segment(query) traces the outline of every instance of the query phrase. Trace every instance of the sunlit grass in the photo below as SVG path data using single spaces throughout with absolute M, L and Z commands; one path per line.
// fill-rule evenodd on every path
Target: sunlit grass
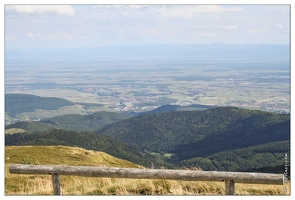
M 156 180 L 144 179 L 95 178 L 87 177 L 65 176 L 61 176 L 61 180 L 62 194 L 65 195 L 225 195 L 224 183 L 220 182 L 188 181 Z M 53 190 L 50 176 L 42 176 L 16 175 L 19 177 L 17 178 L 8 177 L 9 181 L 6 185 L 5 191 L 6 195 L 53 195 Z M 246 184 L 236 184 L 235 195 L 290 195 L 290 184 L 284 186 L 270 185 Z M 284 193 L 284 187 L 289 189 Z
M 13 174 L 9 173 L 9 168 L 10 164 L 21 164 L 25 158 L 33 164 L 37 162 L 43 165 L 49 164 L 72 165 L 123 167 L 135 168 L 139 166 L 129 162 L 115 158 L 104 153 L 86 150 L 74 147 L 54 146 L 56 147 L 5 147 L 5 195 L 53 195 L 53 189 L 50 175 L 29 175 Z M 225 192 L 225 186 L 223 182 L 186 181 L 138 179 L 114 178 L 100 178 L 72 176 L 61 176 L 62 195 L 223 195 Z M 290 183 L 283 185 L 238 184 L 238 182 L 235 187 L 235 195 L 290 195 Z
M 9 128 L 11 129 L 6 129 L 5 132 L 5 134 L 9 134 L 20 133 L 26 132 L 27 131 L 19 128 Z

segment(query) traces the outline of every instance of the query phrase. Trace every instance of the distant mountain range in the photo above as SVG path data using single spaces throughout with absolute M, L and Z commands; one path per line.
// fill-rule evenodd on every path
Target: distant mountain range
M 44 49 L 32 49 L 26 52 L 18 49 L 6 49 L 6 55 L 10 55 L 5 57 L 7 63 L 13 63 L 22 61 L 39 62 L 59 62 L 63 61 L 72 62 L 108 61 L 116 61 L 125 60 L 132 61 L 147 59 L 161 60 L 169 58 L 170 61 L 183 60 L 200 60 L 198 61 L 207 60 L 215 61 L 218 60 L 228 60 L 235 61 L 239 60 L 248 61 L 289 61 L 290 55 L 290 45 L 266 44 L 228 44 L 215 43 L 211 44 L 164 44 L 161 45 L 157 44 L 136 45 L 114 46 L 95 47 L 83 48 L 53 49 L 48 48 Z

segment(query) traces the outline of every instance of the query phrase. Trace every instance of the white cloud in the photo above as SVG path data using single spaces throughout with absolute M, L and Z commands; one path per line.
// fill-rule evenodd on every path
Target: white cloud
M 86 39 L 78 35 L 74 35 L 66 32 L 55 32 L 53 33 L 48 33 L 44 34 L 41 38 L 43 39 L 56 40 L 63 39 L 61 40 L 66 40 L 81 39 Z
M 50 6 L 34 5 L 17 5 L 7 4 L 5 7 L 5 37 L 6 45 L 17 45 L 17 41 L 22 41 L 22 40 L 40 45 L 50 43 L 58 46 L 61 41 L 70 46 L 74 44 L 84 46 L 104 45 L 111 44 L 132 44 L 155 43 L 208 43 L 217 42 L 222 40 L 226 42 L 235 37 L 235 43 L 255 42 L 260 41 L 266 43 L 271 43 L 275 40 L 286 44 L 289 40 L 289 21 L 290 9 L 286 6 L 271 6 L 266 10 L 265 5 L 243 5 L 239 4 L 233 5 L 228 4 L 214 5 L 197 4 L 193 5 L 182 4 L 132 5 L 125 4 L 121 5 L 74 5 L 70 6 L 54 5 Z M 40 16 L 43 12 L 47 16 Z M 65 15 L 74 15 L 70 17 L 65 17 Z M 286 34 L 277 34 L 282 32 Z
M 217 5 L 202 5 L 200 6 L 199 6 L 197 10 L 199 11 L 197 12 L 211 12 L 209 13 L 215 12 L 219 12 L 223 11 L 223 8 L 221 6 Z
M 243 11 L 244 9 L 240 7 L 230 7 L 223 10 L 224 11 L 232 12 Z
M 27 32 L 26 37 L 30 38 L 34 38 L 40 36 L 40 34 L 38 33 L 34 34 L 32 33 L 28 33 Z
M 215 34 L 207 32 L 203 32 L 205 33 L 200 34 L 207 37 L 211 37 L 215 36 Z
M 111 8 L 114 6 L 112 5 L 96 5 L 91 8 Z
M 129 8 L 140 9 L 144 7 L 151 7 L 148 5 L 135 5 L 137 4 L 133 5 L 123 5 L 109 4 L 106 4 L 102 5 L 95 5 L 91 7 L 94 8 Z M 151 6 L 153 6 L 152 4 Z
M 31 33 L 27 33 L 26 36 L 26 37 L 33 38 L 35 36 Z
M 119 13 L 123 12 L 123 15 L 127 11 L 132 13 L 133 12 L 137 12 L 135 11 L 141 12 L 141 14 L 147 13 L 147 14 L 155 16 L 159 15 L 163 17 L 182 18 L 191 18 L 197 14 L 206 14 L 225 12 L 234 12 L 243 10 L 243 8 L 239 7 L 226 6 L 214 5 L 96 5 L 91 8 L 98 8 L 102 10 L 108 10 L 108 12 L 112 9 L 117 9 L 116 12 Z
M 226 30 L 233 30 L 237 29 L 237 26 L 234 26 L 229 25 L 221 27 Z
M 74 9 L 69 5 L 10 5 L 6 6 L 6 9 L 13 10 L 14 10 L 19 13 L 28 14 L 37 14 L 54 13 L 60 15 L 74 15 L 75 13 Z
M 58 34 L 60 38 L 68 40 L 70 40 L 75 38 L 76 37 L 66 32 L 62 32 Z
M 278 22 L 275 26 L 280 29 L 283 29 L 283 25 L 282 25 L 279 23 Z
M 257 34 L 262 33 L 269 32 L 269 30 L 264 28 L 259 28 L 261 29 L 250 29 L 246 30 L 247 33 L 252 34 Z
M 182 17 L 191 18 L 193 15 L 198 14 L 203 14 L 208 13 L 208 14 L 224 12 L 234 12 L 243 10 L 242 8 L 236 7 L 225 7 L 218 5 L 188 5 L 181 6 L 177 5 L 177 6 L 172 5 L 163 5 L 165 6 L 160 6 L 156 8 L 157 11 L 162 13 L 162 15 L 170 17 Z
M 16 37 L 13 35 L 7 35 L 6 37 L 5 35 L 5 40 L 9 41 L 16 40 Z
M 56 36 L 54 34 L 48 33 L 46 34 L 45 34 L 43 38 L 45 39 L 49 39 L 52 40 L 56 39 Z

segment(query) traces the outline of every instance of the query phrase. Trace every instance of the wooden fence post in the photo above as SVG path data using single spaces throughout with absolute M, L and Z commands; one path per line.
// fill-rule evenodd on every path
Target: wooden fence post
M 234 195 L 235 189 L 235 182 L 232 180 L 225 180 L 225 194 L 228 195 Z
M 60 182 L 60 177 L 57 173 L 53 173 L 52 175 L 51 173 L 52 179 L 52 183 L 53 187 L 54 195 L 62 195 L 61 187 Z
M 60 182 L 60 175 L 72 176 L 97 177 L 120 178 L 149 179 L 181 180 L 190 181 L 225 181 L 225 195 L 234 195 L 235 191 L 235 183 L 265 184 L 284 185 L 284 174 L 255 173 L 233 172 L 201 171 L 179 170 L 153 169 L 123 168 L 109 167 L 76 166 L 63 166 L 41 165 L 29 165 L 11 164 L 8 171 L 13 174 L 33 174 L 46 175 L 50 174 L 52 177 L 52 183 L 55 196 L 56 195 L 62 195 L 62 190 Z

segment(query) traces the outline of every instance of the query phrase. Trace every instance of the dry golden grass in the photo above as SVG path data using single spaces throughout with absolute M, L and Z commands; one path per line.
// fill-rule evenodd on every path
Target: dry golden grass
M 6 129 L 5 132 L 5 134 L 10 134 L 19 133 L 23 133 L 27 131 L 19 128 L 9 128 L 11 129 Z
M 223 195 L 225 192 L 224 187 L 224 183 L 220 182 L 183 181 L 161 180 L 140 179 L 98 178 L 79 177 L 71 176 L 61 176 L 61 180 L 62 194 L 65 195 Z M 7 188 L 5 191 L 6 195 L 53 195 L 53 189 L 51 181 L 51 176 L 42 176 L 16 175 L 20 176 L 18 180 L 14 179 L 14 190 L 11 186 L 9 191 Z M 236 184 L 235 195 L 290 195 L 290 183 L 284 186 L 270 185 L 246 184 Z M 284 193 L 284 187 L 289 189 Z
M 114 158 L 104 153 L 85 150 L 80 148 L 64 147 L 5 147 L 5 156 L 6 160 L 5 167 L 5 195 L 53 195 L 53 189 L 50 175 L 28 175 L 10 174 L 8 169 L 11 163 L 23 163 L 21 154 L 28 156 L 35 153 L 30 159 L 34 162 L 33 158 L 38 159 L 39 164 L 56 164 L 57 161 L 65 165 L 82 165 L 97 166 L 134 167 L 140 167 L 129 162 Z M 220 182 L 186 181 L 158 180 L 142 179 L 99 178 L 70 176 L 61 176 L 62 195 L 223 195 L 225 191 L 224 183 Z M 283 186 L 279 185 L 239 184 L 235 185 L 235 194 L 240 195 L 290 195 L 290 183 Z M 53 161 L 53 159 L 48 159 L 49 155 L 55 155 L 58 151 L 61 157 L 55 157 L 54 163 L 44 161 L 49 160 Z M 73 161 L 69 159 L 65 159 L 65 155 L 70 156 L 76 155 Z M 38 154 L 36 153 L 36 149 L 39 149 Z

